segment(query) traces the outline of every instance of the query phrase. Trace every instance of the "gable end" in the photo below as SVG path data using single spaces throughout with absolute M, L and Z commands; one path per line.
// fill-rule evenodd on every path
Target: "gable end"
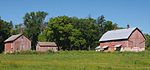
M 137 30 L 141 33 L 144 38 L 145 39 L 146 39 L 144 35 L 141 31 L 140 29 L 136 28 L 136 30 L 135 28 L 129 36 L 128 39 L 130 38 L 133 33 Z

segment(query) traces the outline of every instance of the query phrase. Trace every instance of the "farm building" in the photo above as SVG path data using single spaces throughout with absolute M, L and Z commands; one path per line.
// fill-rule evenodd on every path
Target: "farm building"
M 32 49 L 31 48 L 31 41 L 22 34 L 16 34 L 18 35 L 13 35 L 4 41 L 5 43 L 5 47 L 4 52 L 7 53 L 12 53 L 16 51 L 24 51 Z
M 121 29 L 108 31 L 101 37 L 99 41 L 100 41 L 100 44 L 99 45 L 102 50 L 106 52 L 109 51 L 136 51 L 136 52 L 140 51 L 144 51 L 145 49 L 145 38 L 142 32 L 137 28 L 128 28 L 126 29 Z
M 58 48 L 55 42 L 38 42 L 36 47 L 36 51 L 44 52 L 50 50 L 54 51 L 58 51 Z

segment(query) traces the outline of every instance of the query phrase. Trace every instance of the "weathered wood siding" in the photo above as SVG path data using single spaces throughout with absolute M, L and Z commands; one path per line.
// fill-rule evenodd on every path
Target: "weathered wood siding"
M 30 40 L 29 40 L 24 36 L 23 35 L 17 39 L 13 42 L 14 47 L 15 45 L 14 50 L 18 50 L 18 51 L 22 50 L 23 51 L 30 50 L 31 48 L 31 44 Z
M 13 51 L 13 49 L 12 42 L 9 42 L 5 44 L 5 48 L 4 51 L 10 53 L 14 52 Z
M 133 51 L 144 51 L 145 49 L 145 39 L 142 34 L 139 30 L 135 30 L 129 38 L 128 41 L 128 48 L 129 46 L 132 50 Z
M 32 49 L 31 48 L 31 41 L 24 36 L 23 35 L 21 36 L 15 40 L 11 42 L 6 42 L 5 45 L 5 53 L 12 53 L 16 51 L 24 51 Z
M 128 40 L 127 42 L 127 40 L 124 41 L 112 41 L 104 42 L 100 43 L 101 48 L 102 47 L 105 46 L 109 46 L 109 50 L 113 50 L 112 51 L 114 50 L 114 46 L 117 45 L 121 44 L 122 49 L 121 50 L 122 52 L 127 45 Z
M 36 50 L 36 51 L 45 52 L 49 50 L 56 51 L 58 51 L 58 47 L 52 46 L 39 46 L 37 43 Z

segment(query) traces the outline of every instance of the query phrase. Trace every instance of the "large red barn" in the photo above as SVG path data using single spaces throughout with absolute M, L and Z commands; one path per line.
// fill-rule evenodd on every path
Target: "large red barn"
M 12 53 L 18 51 L 24 51 L 32 49 L 31 48 L 31 41 L 22 34 L 16 34 L 18 35 L 13 35 L 4 41 L 5 43 L 5 47 L 4 52 L 7 53 Z
M 105 51 L 136 51 L 136 52 L 140 51 L 144 51 L 145 49 L 145 38 L 142 32 L 137 28 L 128 28 L 126 29 L 121 29 L 108 31 L 103 35 L 99 41 L 100 41 L 100 45 L 99 43 L 100 48 L 101 48 Z

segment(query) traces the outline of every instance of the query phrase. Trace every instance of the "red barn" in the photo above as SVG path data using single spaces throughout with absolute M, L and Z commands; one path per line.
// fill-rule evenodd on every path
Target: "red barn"
M 5 48 L 4 52 L 7 53 L 12 53 L 16 51 L 24 51 L 32 49 L 31 48 L 31 41 L 22 34 L 16 34 L 18 35 L 13 35 L 4 41 L 5 43 Z
M 145 38 L 142 32 L 137 28 L 128 28 L 126 29 L 121 29 L 108 31 L 103 35 L 99 41 L 100 41 L 100 45 L 99 46 L 105 51 L 136 51 L 136 52 L 140 51 L 144 51 L 145 49 Z
M 36 51 L 44 52 L 50 50 L 54 51 L 58 51 L 58 48 L 55 42 L 38 42 L 36 47 Z

